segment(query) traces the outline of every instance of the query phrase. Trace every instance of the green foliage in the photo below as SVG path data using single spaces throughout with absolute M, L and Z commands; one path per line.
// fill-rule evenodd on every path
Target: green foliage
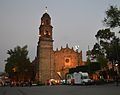
M 101 66 L 103 67 L 107 65 L 106 64 L 107 60 L 111 61 L 114 65 L 116 62 L 120 62 L 120 52 L 119 54 L 120 46 L 120 39 L 115 36 L 114 32 L 111 32 L 110 29 L 101 29 L 103 30 L 99 30 L 95 36 L 98 42 L 95 44 L 92 50 L 92 55 L 94 55 L 96 59 L 100 64 L 101 62 Z
M 25 72 L 30 71 L 30 68 L 31 64 L 29 58 L 27 57 L 28 53 L 27 49 L 27 45 L 21 48 L 20 46 L 15 47 L 13 50 L 11 49 L 7 51 L 7 53 L 9 56 L 6 61 L 5 70 L 9 75 L 13 75 L 15 73 L 20 74 L 18 75 L 22 74 L 20 75 L 27 73 Z
M 106 17 L 104 18 L 104 22 L 106 25 L 107 26 L 111 28 L 120 27 L 120 9 L 117 8 L 117 6 L 110 6 L 110 7 L 106 12 Z
M 97 58 L 97 60 L 100 64 L 101 68 L 103 68 L 107 66 L 108 61 L 103 55 L 99 55 Z
M 105 29 L 99 30 L 95 36 L 96 38 L 101 40 L 105 40 L 106 42 L 110 40 L 114 37 L 114 32 L 111 32 L 109 28 Z
M 106 66 L 107 61 L 111 61 L 114 65 L 117 61 L 117 63 L 120 63 L 120 39 L 116 37 L 114 32 L 111 32 L 110 28 L 114 28 L 116 27 L 120 27 L 120 10 L 115 6 L 110 6 L 110 7 L 106 12 L 106 18 L 104 18 L 104 22 L 109 28 L 105 29 L 103 29 L 99 30 L 95 36 L 98 42 L 96 43 L 91 51 L 91 55 L 94 56 L 95 59 L 100 63 L 101 63 L 101 64 L 102 69 L 105 65 Z
M 103 51 L 99 44 L 97 43 L 96 42 L 91 52 L 91 55 L 95 57 L 93 58 L 96 58 L 100 55 L 104 55 L 103 52 Z
M 111 43 L 107 52 L 107 57 L 111 62 L 115 64 L 116 63 L 120 63 L 120 51 L 119 53 L 120 49 L 120 39 L 115 37 L 111 42 Z

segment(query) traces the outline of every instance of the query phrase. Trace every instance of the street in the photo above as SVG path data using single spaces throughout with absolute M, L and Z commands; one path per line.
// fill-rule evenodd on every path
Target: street
M 81 86 L 76 86 L 66 85 L 62 85 L 46 86 L 41 86 L 25 87 L 0 87 L 0 95 L 120 95 L 120 86 L 116 86 L 115 84 L 108 84 L 106 85 L 97 85 Z

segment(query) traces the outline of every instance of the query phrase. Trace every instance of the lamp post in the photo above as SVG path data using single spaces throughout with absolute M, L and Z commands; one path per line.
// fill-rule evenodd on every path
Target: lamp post
M 118 86 L 119 82 L 119 75 L 118 64 L 115 64 L 115 68 L 116 74 L 115 78 L 116 82 L 116 86 Z
M 119 76 L 119 73 L 118 64 L 115 64 L 115 70 L 118 76 Z

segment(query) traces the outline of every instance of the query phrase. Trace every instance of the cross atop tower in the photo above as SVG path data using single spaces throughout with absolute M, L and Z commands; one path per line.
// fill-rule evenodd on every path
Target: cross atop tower
M 47 5 L 45 8 L 45 13 L 47 13 Z

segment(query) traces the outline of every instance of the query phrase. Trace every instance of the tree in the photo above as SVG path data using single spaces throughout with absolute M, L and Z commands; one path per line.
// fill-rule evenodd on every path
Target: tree
M 92 58 L 97 61 L 100 65 L 101 69 L 107 66 L 107 61 L 108 63 L 107 57 L 106 59 L 105 55 L 103 51 L 104 51 L 103 47 L 102 49 L 98 43 L 96 43 L 91 51 Z
M 113 38 L 112 42 L 111 40 L 111 45 L 109 46 L 109 50 L 107 52 L 107 57 L 109 60 L 110 61 L 114 64 L 118 63 L 116 64 L 120 63 L 120 51 L 119 53 L 120 49 L 120 39 L 115 37 L 116 38 Z
M 6 61 L 5 70 L 10 76 L 11 78 L 15 78 L 17 80 L 24 80 L 26 76 L 30 75 L 27 73 L 30 71 L 31 63 L 28 57 L 27 58 L 28 53 L 27 49 L 27 45 L 21 48 L 20 46 L 15 47 L 13 50 L 11 49 L 7 51 L 7 53 L 9 56 Z
M 110 28 L 120 27 L 120 9 L 117 8 L 117 6 L 110 6 L 110 7 L 106 12 L 106 18 L 105 16 L 104 21 L 105 25 L 109 27 Z
M 92 50 L 91 51 L 91 55 L 93 59 L 97 59 L 95 60 L 101 64 L 101 68 L 105 68 L 103 67 L 107 66 L 107 61 L 108 63 L 107 57 L 108 56 L 106 56 L 109 49 L 109 48 L 111 41 L 114 37 L 114 32 L 111 32 L 109 28 L 105 29 L 103 29 L 99 30 L 95 36 L 97 40 L 97 44 L 96 42 Z
M 104 22 L 107 27 L 108 25 L 108 27 L 113 29 L 113 28 L 117 27 L 120 28 L 120 9 L 118 8 L 116 7 L 118 6 L 110 6 L 110 7 L 106 12 L 106 17 L 104 18 Z M 115 36 L 114 37 L 111 41 L 111 43 L 109 47 L 109 51 L 107 52 L 107 56 L 110 61 L 115 64 L 116 62 L 119 63 L 120 63 L 120 52 L 119 54 L 120 48 L 120 39 Z M 120 34 L 120 29 L 119 32 Z
M 105 66 L 106 61 L 107 63 L 107 60 L 112 62 L 110 63 L 116 64 L 116 62 L 119 62 L 120 64 L 120 52 L 119 54 L 120 48 L 120 39 L 115 36 L 114 32 L 111 32 L 110 29 L 101 29 L 103 30 L 99 30 L 95 36 L 98 42 L 95 44 L 92 50 L 92 56 L 93 54 L 95 59 L 96 58 L 98 62 L 102 63 L 105 63 L 103 64 L 101 65 L 104 66 Z
M 107 61 L 107 60 L 114 64 L 119 63 L 120 63 L 120 52 L 119 54 L 120 48 L 120 40 L 116 35 L 115 37 L 115 33 L 110 31 L 112 30 L 110 29 L 116 28 L 114 27 L 118 27 L 119 29 L 120 25 L 120 10 L 115 6 L 110 6 L 110 7 L 106 12 L 106 17 L 104 19 L 104 24 L 110 28 L 108 28 L 99 30 L 95 36 L 97 40 L 97 43 L 96 43 L 91 51 L 92 57 L 94 54 L 94 58 L 95 58 L 101 63 L 105 63 L 101 65 L 105 66 L 105 64 Z
M 111 32 L 112 29 L 117 27 L 119 30 L 120 26 L 120 10 L 115 6 L 110 6 L 110 7 L 106 12 L 106 17 L 104 19 L 104 24 L 108 27 L 110 28 L 108 28 L 99 30 L 95 36 L 97 41 L 94 46 L 92 50 L 88 51 L 90 52 L 89 54 L 91 55 L 88 55 L 92 58 L 90 59 L 96 60 L 99 64 L 100 62 L 101 69 L 107 66 L 108 61 L 113 64 L 114 67 L 117 62 L 118 66 L 118 69 L 120 66 L 120 40 L 115 34 L 115 32 Z M 112 68 L 111 71 L 114 71 L 114 68 Z M 112 72 L 109 73 L 114 74 L 114 72 L 110 73 Z M 107 67 L 106 70 L 107 72 Z M 104 68 L 103 70 L 105 70 Z M 119 68 L 118 70 L 119 72 Z

